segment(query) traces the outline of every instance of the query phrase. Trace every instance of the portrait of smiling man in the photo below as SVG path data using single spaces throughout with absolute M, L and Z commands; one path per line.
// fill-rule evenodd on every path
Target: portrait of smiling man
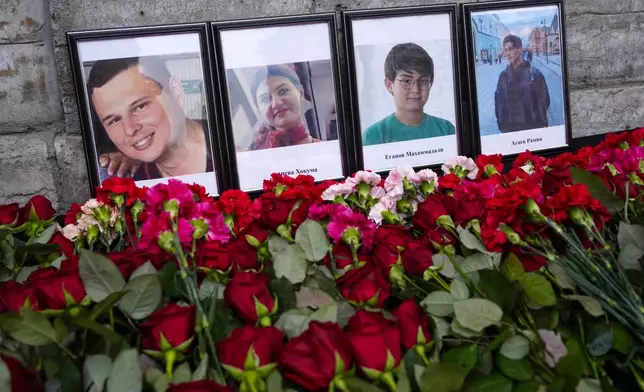
M 367 128 L 363 135 L 363 142 L 365 146 L 452 135 L 456 133 L 454 125 L 447 120 L 427 114 L 424 110 L 434 81 L 434 64 L 432 59 L 425 49 L 415 43 L 403 43 L 394 46 L 389 52 L 385 61 L 385 87 L 388 93 L 393 96 L 395 107 L 395 112 Z
M 187 118 L 182 107 L 184 92 L 180 80 L 170 74 L 163 60 L 154 56 L 100 60 L 93 64 L 88 77 L 87 88 L 93 110 L 105 132 L 118 151 L 109 155 L 110 159 L 116 161 L 129 161 L 133 166 L 138 165 L 133 177 L 136 181 L 209 172 L 213 172 L 213 163 L 206 121 Z M 125 157 L 118 157 L 119 153 Z

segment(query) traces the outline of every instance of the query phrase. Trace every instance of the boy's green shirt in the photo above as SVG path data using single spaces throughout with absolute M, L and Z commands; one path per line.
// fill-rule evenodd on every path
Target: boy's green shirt
M 421 139 L 443 136 L 454 135 L 456 132 L 455 126 L 447 120 L 426 114 L 423 120 L 419 126 L 408 126 L 400 122 L 393 113 L 382 120 L 368 127 L 363 136 L 363 144 L 364 146 Z

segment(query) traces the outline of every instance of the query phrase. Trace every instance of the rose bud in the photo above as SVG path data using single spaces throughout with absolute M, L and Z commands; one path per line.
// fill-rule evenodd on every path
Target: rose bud
M 13 227 L 17 223 L 20 210 L 18 203 L 12 203 L 5 205 L 0 205 L 0 227 L 6 226 Z
M 356 306 L 363 307 L 373 307 L 382 308 L 386 299 L 390 296 L 391 290 L 389 283 L 386 278 L 381 272 L 370 265 L 351 270 L 337 280 L 338 287 L 343 297 Z
M 217 354 L 222 365 L 236 381 L 241 382 L 240 391 L 265 391 L 265 380 L 269 373 L 276 368 L 278 359 L 283 346 L 284 334 L 274 327 L 263 328 L 246 325 L 234 330 L 231 335 L 217 344 Z
M 355 362 L 362 372 L 370 379 L 380 381 L 392 390 L 396 390 L 393 372 L 399 365 L 401 361 L 401 337 L 395 322 L 384 317 L 382 313 L 359 310 L 349 321 L 347 330 Z
M 263 274 L 243 271 L 238 271 L 226 287 L 224 294 L 224 298 L 226 305 L 233 309 L 236 315 L 245 323 L 258 324 L 264 326 L 271 326 L 270 316 L 275 315 L 278 309 L 277 304 L 277 300 L 270 292 L 268 288 L 269 277 Z
M 45 390 L 44 386 L 40 383 L 39 379 L 33 370 L 28 368 L 16 358 L 6 355 L 0 353 L 0 362 L 4 363 L 10 375 L 10 391 L 17 392 L 44 392 Z
M 254 271 L 258 271 L 260 268 L 260 264 L 258 258 L 258 253 L 257 249 L 248 243 L 245 238 L 239 237 L 230 242 L 229 247 L 230 254 L 232 255 L 231 259 L 235 270 Z
M 58 256 L 64 255 L 68 261 L 75 256 L 74 253 L 74 243 L 67 238 L 60 232 L 56 231 L 53 235 L 49 242 L 51 244 L 57 244 L 60 248 L 60 253 L 58 253 Z
M 433 253 L 430 248 L 429 245 L 422 241 L 418 240 L 409 241 L 407 248 L 402 252 L 402 265 L 407 273 L 414 276 L 422 277 L 424 272 L 433 265 L 433 258 L 432 260 Z
M 34 271 L 29 277 L 28 282 L 31 286 L 36 288 L 40 306 L 44 309 L 49 310 L 61 310 L 73 307 L 78 304 L 89 305 L 90 303 L 83 284 L 77 270 L 73 270 L 69 268 L 59 270 L 54 267 L 50 267 Z
M 36 310 L 40 310 L 37 298 L 35 288 L 12 281 L 9 281 L 0 283 L 0 301 L 4 306 L 4 311 L 18 312 L 23 307 L 27 307 Z
M 328 322 L 322 323 L 313 320 L 307 330 L 299 336 L 290 340 L 285 347 L 280 358 L 280 366 L 283 376 L 304 389 L 309 391 L 328 390 L 331 384 L 339 390 L 346 390 L 346 384 L 343 378 L 344 373 L 352 368 L 352 362 L 351 345 L 346 335 L 338 324 Z
M 220 384 L 215 381 L 205 380 L 197 381 L 188 382 L 177 384 L 170 384 L 168 392 L 234 392 L 233 388 L 226 386 Z
M 392 314 L 396 317 L 398 329 L 400 332 L 403 347 L 408 350 L 414 347 L 420 347 L 420 350 L 424 356 L 424 350 L 423 346 L 427 345 L 431 340 L 431 335 L 429 325 L 429 321 L 425 313 L 413 298 L 409 298 L 401 303 L 396 309 L 392 310 Z
M 169 303 L 149 316 L 145 322 L 139 324 L 139 331 L 143 338 L 143 347 L 148 350 L 159 351 L 166 351 L 178 348 L 183 352 L 187 349 L 194 337 L 196 320 L 196 313 L 194 305 L 186 306 L 181 306 L 175 303 Z
M 276 231 L 279 226 L 287 222 L 287 220 L 292 209 L 296 202 L 296 200 L 288 199 L 290 200 L 279 198 L 273 193 L 265 193 L 260 197 L 261 203 L 261 207 L 260 222 L 266 227 L 271 230 Z
M 448 215 L 447 211 L 441 196 L 435 195 L 430 195 L 427 199 L 418 205 L 417 210 L 412 219 L 413 226 L 426 230 L 430 230 L 437 227 L 437 221 L 441 216 Z
M 36 195 L 28 201 L 26 205 L 21 208 L 19 221 L 21 225 L 29 220 L 36 221 L 40 220 L 47 221 L 55 217 L 56 211 L 53 209 L 51 201 L 45 197 L 40 195 Z

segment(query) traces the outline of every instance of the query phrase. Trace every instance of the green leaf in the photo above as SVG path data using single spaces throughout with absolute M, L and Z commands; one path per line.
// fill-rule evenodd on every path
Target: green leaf
M 506 313 L 510 313 L 513 309 L 519 294 L 519 287 L 515 284 L 511 283 L 501 272 L 494 270 L 479 271 L 479 281 L 477 285 L 487 298 L 501 307 L 502 310 Z
M 401 367 L 400 365 L 397 370 L 397 377 L 398 383 L 397 381 L 395 392 L 411 392 L 412 388 L 411 381 L 407 374 L 406 367 L 403 363 Z
M 4 240 L 0 240 L 0 255 L 1 257 L 0 262 L 8 268 L 12 270 L 15 266 L 14 236 L 8 235 Z
M 51 239 L 57 229 L 57 225 L 56 224 L 52 224 L 43 230 L 42 234 L 38 237 L 34 238 L 32 243 L 37 244 L 47 244 Z
M 185 362 L 179 366 L 174 372 L 172 380 L 173 384 L 179 384 L 189 382 L 191 381 L 192 375 L 189 363 Z
M 235 316 L 231 309 L 225 305 L 223 300 L 210 299 L 203 302 L 209 306 L 205 306 L 209 321 L 211 325 L 211 332 L 215 341 L 221 340 L 227 337 L 237 328 L 243 326 Z
M 602 387 L 601 389 L 600 381 L 595 379 L 581 379 L 575 390 L 575 392 L 602 392 Z
M 504 275 L 508 280 L 512 282 L 516 281 L 523 275 L 525 271 L 523 265 L 518 257 L 514 253 L 510 253 L 503 262 L 501 266 L 501 270 Z
M 313 310 L 306 308 L 300 308 L 298 309 L 292 309 L 282 314 L 275 324 L 275 327 L 281 331 L 290 339 L 299 336 L 308 326 L 309 317 L 313 314 Z
M 580 168 L 574 167 L 570 168 L 572 179 L 574 184 L 585 184 L 590 194 L 596 199 L 612 214 L 621 211 L 624 207 L 624 201 L 609 191 L 605 184 L 600 178 L 589 172 Z
M 466 258 L 464 262 L 460 265 L 463 272 L 468 273 L 476 271 L 487 270 L 492 270 L 498 267 L 501 258 L 500 254 L 475 253 L 470 256 Z
M 621 353 L 627 355 L 630 353 L 632 348 L 634 344 L 633 336 L 622 324 L 612 323 L 610 326 L 613 332 L 613 339 L 612 348 Z
M 450 291 L 452 296 L 457 300 L 463 300 L 468 299 L 470 294 L 468 286 L 466 283 L 460 280 L 453 280 L 450 286 Z
M 502 345 L 500 351 L 501 354 L 510 359 L 519 360 L 525 358 L 529 354 L 530 350 L 530 344 L 528 340 L 524 337 L 520 335 L 516 335 L 507 339 Z
M 429 367 L 424 372 L 421 377 L 421 381 L 419 384 L 421 392 L 453 392 L 460 391 L 463 386 L 468 370 L 456 364 L 450 363 L 430 363 Z
M 289 243 L 278 235 L 271 235 L 268 240 L 268 245 L 269 251 L 273 257 L 276 254 L 281 252 L 288 247 Z
M 518 381 L 528 381 L 534 377 L 534 371 L 531 364 L 529 360 L 526 359 L 516 360 L 509 359 L 502 355 L 498 355 L 496 359 L 497 366 L 499 369 L 505 376 Z
M 177 290 L 176 277 L 177 267 L 174 262 L 167 262 L 159 271 L 158 276 L 161 283 L 163 293 L 167 296 L 172 297 L 176 296 Z
M 612 347 L 613 343 L 613 330 L 607 325 L 600 324 L 591 327 L 588 333 L 586 346 L 590 354 L 596 357 L 602 356 L 608 353 Z
M 214 282 L 210 280 L 206 279 L 200 284 L 198 293 L 200 300 L 205 300 L 203 299 L 213 297 L 216 293 L 217 299 L 223 299 L 223 294 L 225 290 L 225 286 L 219 283 Z
M 419 304 L 428 312 L 434 316 L 439 317 L 444 317 L 452 314 L 454 310 L 454 306 L 455 298 L 447 291 L 440 290 L 432 292 L 424 299 Z
M 526 381 L 518 383 L 513 390 L 513 392 L 538 392 L 540 388 L 540 384 L 537 381 L 533 380 L 529 380 L 531 381 Z
M 529 299 L 541 306 L 552 306 L 556 304 L 556 297 L 551 283 L 541 274 L 534 272 L 530 272 L 522 275 L 519 280 L 520 283 L 524 289 Z
M 604 312 L 600 304 L 594 299 L 588 296 L 578 295 L 562 295 L 562 298 L 574 301 L 579 301 L 580 303 L 587 312 L 594 317 L 599 317 L 604 315 Z
M 328 237 L 323 227 L 317 222 L 313 220 L 307 219 L 298 228 L 295 235 L 295 242 L 301 246 L 308 260 L 316 262 L 321 261 L 326 256 L 329 246 Z
M 477 362 L 475 369 L 479 372 L 484 375 L 490 375 L 494 366 L 494 360 L 491 352 L 482 352 L 478 361 Z
M 105 383 L 111 372 L 112 366 L 112 362 L 111 358 L 105 355 L 91 355 L 87 357 L 83 366 L 83 390 L 87 392 L 103 392 Z
M 301 283 L 306 279 L 307 262 L 306 255 L 299 244 L 290 244 L 282 251 L 273 255 L 274 264 L 273 264 L 277 278 L 285 277 L 293 284 Z
M 481 332 L 485 328 L 491 325 L 497 324 L 501 319 L 503 315 L 503 311 L 498 305 L 491 301 L 480 298 L 473 298 L 453 303 L 455 316 L 460 325 L 477 332 Z
M 345 380 L 351 392 L 383 392 L 383 390 L 370 383 L 355 376 L 349 376 L 345 378 Z
M 32 272 L 33 272 L 40 269 L 41 268 L 38 264 L 38 266 L 28 266 L 22 267 L 15 280 L 19 283 L 23 283 L 28 280 L 28 279 Z
M 465 385 L 464 392 L 512 392 L 513 382 L 505 377 L 499 373 L 495 373 L 470 381 Z
M 548 266 L 549 271 L 553 274 L 558 285 L 563 289 L 567 289 L 574 290 L 575 286 L 563 267 L 556 262 L 550 262 Z
M 27 308 L 21 309 L 22 317 L 14 317 L 5 319 L 3 323 L 3 329 L 14 339 L 22 343 L 32 346 L 41 346 L 52 343 L 56 341 L 56 332 L 45 315 L 35 312 Z
M 309 321 L 329 322 L 337 323 L 338 315 L 338 307 L 337 303 L 332 303 L 320 308 L 313 313 L 309 319 Z
M 481 336 L 481 332 L 474 331 L 470 329 L 464 327 L 460 324 L 456 318 L 452 319 L 451 328 L 453 335 L 458 336 L 460 336 L 466 338 L 470 338 L 474 337 Z
M 623 221 L 620 221 L 618 232 L 618 241 L 620 249 L 624 249 L 628 245 L 633 245 L 642 250 L 644 250 L 644 226 L 636 224 L 629 224 Z
M 119 302 L 119 308 L 133 319 L 138 320 L 144 319 L 154 312 L 161 302 L 162 292 L 160 281 L 156 275 L 142 275 L 127 283 L 124 289 L 127 292 Z
M 439 269 L 440 274 L 448 278 L 453 279 L 458 274 L 455 268 L 447 255 L 442 253 L 437 253 L 432 256 L 433 265 Z M 461 265 L 464 259 L 460 256 L 456 256 L 455 260 L 457 264 Z
M 640 248 L 633 244 L 629 243 L 622 247 L 619 254 L 619 261 L 622 266 L 626 269 L 638 270 L 638 271 L 642 269 L 641 265 L 639 261 L 644 254 L 644 250 Z
M 67 326 L 65 322 L 62 318 L 56 318 L 53 324 L 56 336 L 56 340 L 57 342 L 61 342 L 65 340 L 68 336 L 69 332 Z
M 147 275 L 156 275 L 157 271 L 153 264 L 149 261 L 147 261 L 142 265 L 135 270 L 131 275 L 129 279 L 131 281 L 135 279 L 140 276 Z
M 103 300 L 94 306 L 89 316 L 89 320 L 96 320 L 99 316 L 113 308 L 116 303 L 121 300 L 122 297 L 127 293 L 124 291 L 118 291 L 120 292 L 115 292 L 109 295 Z
M 24 245 L 19 245 L 15 246 L 15 250 L 16 254 L 25 254 L 37 256 L 47 256 L 52 253 L 60 251 L 59 245 L 55 244 L 45 244 L 36 243 L 32 244 Z
M 488 252 L 481 240 L 476 237 L 473 233 L 468 230 L 458 226 L 457 229 L 459 236 L 460 241 L 462 245 L 463 245 L 469 249 L 478 251 L 485 254 L 490 254 L 494 252 Z
M 278 299 L 279 308 L 279 312 L 282 313 L 294 308 L 295 308 L 296 304 L 296 297 L 295 290 L 292 283 L 285 277 L 280 277 L 282 278 L 275 279 L 270 282 L 270 290 Z
M 82 377 L 80 371 L 76 365 L 68 356 L 61 353 L 59 360 L 59 372 L 58 376 L 61 383 L 61 387 L 62 391 L 69 392 L 83 392 L 82 383 Z
M 279 371 L 275 368 L 268 376 L 266 380 L 266 392 L 283 392 L 283 380 L 281 375 Z
M 476 345 L 470 345 L 468 346 L 458 347 L 450 349 L 444 352 L 441 356 L 441 363 L 449 363 L 456 364 L 462 367 L 468 371 L 468 372 L 474 368 L 477 362 L 478 358 L 478 351 Z
M 330 295 L 334 300 L 339 301 L 345 300 L 342 296 L 337 287 L 335 280 L 326 275 L 325 270 L 330 274 L 331 274 L 326 267 L 318 267 L 313 278 L 314 278 L 318 288 L 323 291 Z
M 115 332 L 103 326 L 92 320 L 81 317 L 79 317 L 72 320 L 73 323 L 78 326 L 92 331 L 104 337 L 112 343 L 117 343 L 121 341 L 121 336 Z
M 3 391 L 11 391 L 11 375 L 8 367 L 0 357 L 0 390 Z
M 166 374 L 162 374 L 161 376 L 156 379 L 152 385 L 155 392 L 165 392 L 168 390 L 169 386 L 169 380 L 167 375 Z
M 112 370 L 107 382 L 107 392 L 122 392 L 126 391 L 131 392 L 142 392 L 142 379 L 143 377 L 141 369 L 137 350 L 133 348 L 122 351 L 117 357 L 114 362 Z
M 192 381 L 198 381 L 205 380 L 207 376 L 207 374 L 209 363 L 209 358 L 208 353 L 204 353 L 201 361 L 199 365 L 195 371 L 192 376 Z
M 80 250 L 79 273 L 87 293 L 94 302 L 99 302 L 105 299 L 108 295 L 122 290 L 125 286 L 125 282 L 120 272 L 113 262 L 106 257 L 86 250 Z
M 565 377 L 566 388 L 574 389 L 577 385 L 583 374 L 589 374 L 590 370 L 590 367 L 580 341 L 577 337 L 570 336 L 565 343 L 568 351 L 568 354 L 563 357 L 557 362 L 556 367 L 557 373 Z

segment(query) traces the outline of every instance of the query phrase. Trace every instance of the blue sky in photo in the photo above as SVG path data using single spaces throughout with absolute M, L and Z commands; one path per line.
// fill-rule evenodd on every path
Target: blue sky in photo
M 535 27 L 541 26 L 544 19 L 546 25 L 550 25 L 554 16 L 558 14 L 558 6 L 546 6 L 523 8 L 517 8 L 505 10 L 500 10 L 477 12 L 474 14 L 494 14 L 498 16 L 501 21 L 513 34 L 519 36 L 525 42 L 527 41 L 531 31 Z

